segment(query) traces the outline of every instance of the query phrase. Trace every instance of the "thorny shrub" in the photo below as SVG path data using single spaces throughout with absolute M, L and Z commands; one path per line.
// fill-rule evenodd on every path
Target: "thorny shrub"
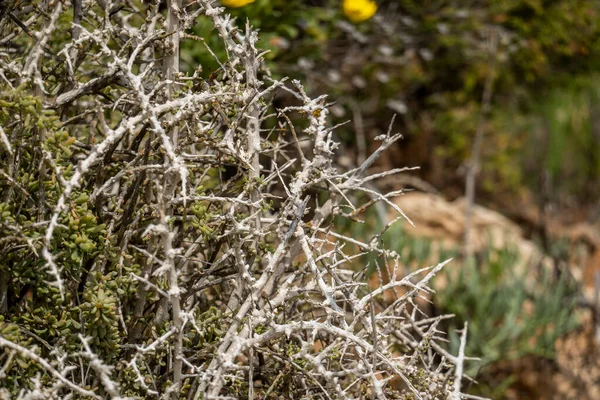
M 389 200 L 399 192 L 381 194 L 374 190 L 376 180 L 402 171 L 369 174 L 369 166 L 401 136 L 390 132 L 377 138 L 381 147 L 358 167 L 343 171 L 334 165 L 334 149 L 326 96 L 309 98 L 300 82 L 270 79 L 256 46 L 258 35 L 248 24 L 244 30 L 237 29 L 229 15 L 210 0 L 156 2 L 92 0 L 49 0 L 24 3 L 0 1 L 0 313 L 0 394 L 17 398 L 188 398 L 375 398 L 406 399 L 461 398 L 466 328 L 456 357 L 439 345 L 443 334 L 436 329 L 442 318 L 427 318 L 413 300 L 429 290 L 427 283 L 446 263 L 426 268 L 370 291 L 363 280 L 365 268 L 355 263 L 363 253 L 377 254 L 379 268 L 398 269 L 398 255 L 379 246 L 383 231 L 364 243 L 335 231 L 334 218 L 358 218 L 364 210 L 380 202 L 400 210 Z M 210 21 L 228 53 L 217 61 L 220 67 L 208 78 L 178 71 L 180 42 L 189 39 L 204 47 L 202 39 L 186 34 L 199 21 Z M 276 91 L 287 91 L 297 103 L 277 110 L 270 101 Z M 403 294 L 390 304 L 382 301 L 383 291 L 403 287 Z M 368 194 L 366 203 L 356 204 L 357 193 Z

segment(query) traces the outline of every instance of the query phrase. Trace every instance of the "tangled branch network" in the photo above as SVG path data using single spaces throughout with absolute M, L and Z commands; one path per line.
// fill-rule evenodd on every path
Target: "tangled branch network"
M 257 45 L 259 38 L 248 22 L 243 30 L 214 1 L 170 1 L 48 0 L 27 4 L 0 1 L 0 121 L 1 193 L 0 292 L 6 293 L 0 301 L 0 395 L 21 399 L 61 398 L 88 399 L 158 398 L 185 399 L 291 398 L 298 399 L 454 399 L 475 397 L 462 394 L 465 330 L 459 355 L 449 354 L 441 344 L 443 333 L 438 329 L 444 317 L 428 318 L 415 300 L 429 295 L 428 282 L 446 263 L 403 274 L 398 255 L 380 246 L 383 233 L 405 215 L 391 200 L 398 192 L 383 194 L 375 190 L 377 180 L 404 170 L 371 173 L 375 159 L 401 137 L 390 132 L 379 137 L 380 148 L 359 167 L 337 168 L 326 96 L 311 98 L 298 81 L 271 79 Z M 391 207 L 401 214 L 368 241 L 351 237 L 342 221 L 353 222 L 377 204 Z M 210 73 L 198 65 L 180 72 L 180 47 L 191 40 L 219 67 Z M 213 25 L 214 41 L 189 34 L 198 23 Z M 279 110 L 272 105 L 273 94 L 286 92 L 294 100 Z M 379 274 L 380 287 L 368 288 L 366 272 Z M 396 296 L 393 301 L 383 301 L 389 291 Z

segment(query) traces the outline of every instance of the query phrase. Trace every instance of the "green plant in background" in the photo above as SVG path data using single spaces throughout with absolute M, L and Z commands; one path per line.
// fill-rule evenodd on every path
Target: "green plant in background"
M 600 157 L 597 150 L 600 145 L 600 93 L 597 88 L 600 83 L 598 76 L 592 75 L 566 81 L 560 89 L 550 90 L 542 101 L 538 102 L 533 110 L 538 117 L 529 119 L 530 133 L 523 154 L 528 172 L 534 171 L 536 165 L 548 173 L 551 180 L 550 188 L 552 199 L 560 204 L 572 202 L 571 196 L 576 193 L 581 200 L 594 201 L 600 193 L 596 185 L 591 185 L 600 175 Z M 534 143 L 544 151 L 533 152 Z M 530 181 L 531 186 L 541 183 Z
M 406 269 L 431 264 L 454 257 L 453 262 L 435 278 L 432 287 L 436 292 L 431 300 L 437 315 L 454 314 L 455 318 L 444 322 L 444 331 L 449 332 L 448 350 L 458 351 L 460 338 L 456 330 L 462 328 L 465 321 L 469 322 L 469 329 L 466 353 L 481 358 L 481 363 L 472 365 L 470 374 L 484 374 L 498 362 L 519 359 L 530 354 L 552 360 L 555 356 L 555 341 L 579 325 L 575 309 L 579 290 L 564 274 L 558 281 L 550 271 L 541 269 L 536 265 L 530 265 L 525 269 L 517 271 L 518 255 L 512 248 L 496 249 L 488 248 L 470 262 L 462 261 L 458 250 L 435 251 L 436 244 L 431 239 L 410 236 L 405 233 L 401 224 L 395 224 L 382 238 L 386 245 L 400 254 Z M 495 384 L 493 389 L 485 386 L 485 377 L 475 389 L 495 398 L 502 398 L 504 392 L 511 384 L 510 379 L 499 386 Z M 369 261 L 373 264 L 378 262 L 376 256 Z
M 385 123 L 393 113 L 399 113 L 396 128 L 406 134 L 402 149 L 398 149 L 403 164 L 420 165 L 425 177 L 438 187 L 463 187 L 462 180 L 455 177 L 454 171 L 468 158 L 480 111 L 483 86 L 495 63 L 491 117 L 485 127 L 485 150 L 482 156 L 481 186 L 490 199 L 500 193 L 517 194 L 528 188 L 538 190 L 521 171 L 529 158 L 527 137 L 531 131 L 517 121 L 539 117 L 540 93 L 569 91 L 573 81 L 586 76 L 600 65 L 600 4 L 592 0 L 563 0 L 551 2 L 512 0 L 499 2 L 438 0 L 429 2 L 406 0 L 383 1 L 377 2 L 378 12 L 374 17 L 359 24 L 348 24 L 344 11 L 347 4 L 369 4 L 365 1 L 319 0 L 306 1 L 259 0 L 232 10 L 240 28 L 248 21 L 262 32 L 261 48 L 270 51 L 266 56 L 272 76 L 276 78 L 284 75 L 300 78 L 316 93 L 328 93 L 337 104 L 335 115 L 336 123 L 361 115 L 360 129 L 351 124 L 336 130 L 347 144 L 355 144 L 357 134 L 371 138 L 386 130 Z M 217 70 L 219 65 L 198 42 L 184 51 L 182 56 L 192 64 L 199 61 L 207 75 Z M 492 54 L 486 49 L 490 31 L 500 36 L 497 50 Z M 210 27 L 201 25 L 194 33 L 203 38 L 209 38 Z M 556 103 L 557 107 L 568 107 L 568 96 Z M 570 188 L 574 195 L 581 195 L 580 186 Z M 279 101 L 283 106 L 288 100 L 283 94 Z M 587 82 L 586 87 L 593 88 L 594 82 Z M 216 54 L 222 60 L 224 52 Z
M 463 263 L 455 274 L 449 271 L 444 287 L 439 289 L 435 298 L 439 307 L 444 310 L 455 313 L 459 320 L 469 321 L 469 333 L 472 339 L 469 345 L 471 353 L 481 356 L 483 364 L 490 364 L 502 360 L 516 359 L 528 354 L 551 358 L 555 357 L 554 346 L 557 339 L 577 326 L 577 320 L 574 312 L 577 298 L 577 291 L 573 284 L 564 278 L 555 281 L 550 272 L 536 272 L 534 267 L 524 271 L 518 271 L 510 267 L 516 264 L 518 255 L 509 249 L 496 251 L 486 250 L 478 263 Z M 457 348 L 459 341 L 456 335 L 450 334 L 450 348 Z
M 576 307 L 578 292 L 576 286 L 564 276 L 556 280 L 549 271 L 536 272 L 534 267 L 524 271 L 516 271 L 511 267 L 517 261 L 516 254 L 509 249 L 498 251 L 486 251 L 480 263 L 463 263 L 457 273 L 445 277 L 446 284 L 437 290 L 434 300 L 442 312 L 453 312 L 457 317 L 456 321 L 449 321 L 448 326 L 461 326 L 458 321 L 463 320 L 469 321 L 469 336 L 471 340 L 467 346 L 471 353 L 481 358 L 481 365 L 472 367 L 471 372 L 479 376 L 483 384 L 473 388 L 473 393 L 500 399 L 504 398 L 504 391 L 510 387 L 514 378 L 510 376 L 500 383 L 493 379 L 487 384 L 486 374 L 492 374 L 497 363 L 516 360 L 531 355 L 544 359 L 551 360 L 556 357 L 555 347 L 556 341 L 578 326 Z M 456 349 L 459 345 L 459 337 L 453 333 L 449 333 L 449 349 Z

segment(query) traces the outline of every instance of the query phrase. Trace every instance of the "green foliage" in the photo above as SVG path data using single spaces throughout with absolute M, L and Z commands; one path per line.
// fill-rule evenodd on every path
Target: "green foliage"
M 435 296 L 436 306 L 447 312 L 454 313 L 458 316 L 455 327 L 459 328 L 464 321 L 469 321 L 469 340 L 466 351 L 472 355 L 481 357 L 484 364 L 519 358 L 527 354 L 532 354 L 547 358 L 555 357 L 555 341 L 578 325 L 575 312 L 576 288 L 564 278 L 557 281 L 551 277 L 549 272 L 536 272 L 533 268 L 519 272 L 509 266 L 517 264 L 517 255 L 509 249 L 499 251 L 486 251 L 479 264 L 466 262 L 455 272 L 447 272 L 446 283 Z M 457 349 L 459 344 L 459 337 L 450 330 L 450 348 Z
M 91 346 L 108 360 L 118 356 L 121 333 L 118 328 L 115 311 L 116 285 L 121 284 L 119 291 L 128 290 L 122 279 L 116 279 L 112 282 L 80 291 L 92 266 L 102 264 L 117 254 L 110 247 L 111 240 L 94 204 L 90 199 L 90 187 L 82 187 L 72 192 L 68 200 L 69 212 L 61 214 L 56 222 L 58 226 L 49 247 L 67 282 L 67 289 L 63 297 L 49 279 L 44 261 L 40 257 L 48 217 L 53 211 L 64 189 L 64 179 L 69 179 L 75 172 L 76 158 L 83 153 L 85 146 L 77 140 L 85 140 L 90 131 L 85 130 L 77 137 L 69 135 L 56 111 L 44 104 L 41 97 L 32 95 L 32 88 L 27 84 L 12 88 L 3 83 L 0 86 L 0 123 L 11 145 L 12 153 L 0 145 L 1 163 L 10 167 L 0 177 L 0 227 L 3 239 L 0 249 L 0 278 L 6 300 L 1 311 L 11 323 L 2 322 L 2 336 L 24 347 L 31 347 L 33 338 L 37 347 L 31 349 L 45 357 L 59 344 L 66 350 L 77 351 L 82 347 L 77 334 L 93 336 Z M 31 378 L 42 372 L 34 363 L 17 356 L 14 363 L 7 364 L 7 378 L 2 381 L 1 386 L 30 388 Z M 6 351 L 0 358 L 4 362 L 10 355 Z M 20 332 L 17 326 L 27 335 L 13 335 Z M 50 69 L 53 65 L 50 60 L 45 67 Z
M 528 129 L 529 133 L 523 154 L 527 172 L 533 171 L 536 165 L 549 174 L 554 200 L 567 203 L 567 198 L 576 193 L 581 200 L 594 200 L 599 194 L 597 187 L 589 184 L 600 176 L 600 158 L 597 150 L 600 143 L 598 132 L 600 117 L 600 93 L 597 88 L 600 82 L 597 76 L 593 75 L 570 80 L 559 89 L 550 90 L 536 106 L 537 118 L 531 118 L 522 122 Z M 543 151 L 533 152 L 534 146 L 542 147 Z M 533 186 L 540 182 L 531 182 Z
M 216 343 L 223 337 L 225 330 L 222 322 L 224 317 L 223 313 L 215 307 L 211 307 L 206 311 L 198 314 L 195 320 L 196 322 L 195 328 L 187 338 L 191 347 L 200 350 L 207 348 L 211 348 Z
M 102 281 L 84 292 L 83 297 L 85 301 L 79 307 L 81 314 L 81 319 L 86 322 L 84 332 L 92 339 L 90 344 L 97 354 L 110 358 L 117 358 L 119 354 L 119 348 L 120 336 L 118 324 L 117 305 L 117 299 L 112 293 L 118 291 L 116 282 L 110 282 L 115 276 L 101 277 Z M 108 288 L 112 286 L 112 291 Z
M 388 118 L 393 112 L 400 112 L 396 129 L 405 134 L 403 163 L 420 165 L 428 179 L 438 186 L 463 185 L 454 179 L 454 171 L 469 157 L 476 128 L 481 111 L 481 100 L 484 84 L 490 74 L 494 75 L 492 107 L 485 129 L 484 149 L 482 159 L 481 187 L 489 194 L 520 192 L 527 188 L 538 190 L 521 171 L 529 159 L 529 131 L 514 121 L 534 119 L 547 114 L 536 106 L 544 97 L 541 93 L 570 91 L 572 81 L 588 75 L 600 66 L 600 4 L 593 0 L 561 0 L 552 2 L 524 0 L 462 2 L 443 0 L 424 2 L 409 0 L 382 1 L 376 18 L 351 27 L 345 25 L 339 1 L 296 1 L 259 0 L 242 8 L 232 10 L 239 26 L 249 22 L 260 29 L 263 39 L 260 45 L 271 52 L 266 56 L 273 77 L 285 75 L 302 78 L 315 93 L 327 93 L 339 104 L 335 115 L 341 123 L 360 112 L 365 133 L 369 139 L 386 130 Z M 198 41 L 187 48 L 184 54 L 190 66 L 199 61 L 207 74 L 218 70 L 218 64 Z M 336 131 L 346 143 L 355 144 L 356 127 L 350 124 Z M 209 38 L 210 26 L 206 21 L 196 32 L 200 37 Z M 496 32 L 498 44 L 496 51 L 490 51 L 488 44 L 492 31 Z M 557 99 L 556 108 L 569 109 L 569 95 Z M 574 195 L 582 195 L 582 189 L 578 186 L 569 188 Z M 563 156 L 581 161 L 580 157 L 568 155 Z M 225 58 L 222 46 L 218 58 Z M 589 81 L 587 88 L 598 86 Z
M 3 374 L 0 379 L 3 383 L 2 387 L 20 387 L 27 384 L 30 379 L 40 372 L 36 364 L 22 357 L 18 353 L 13 353 L 7 356 L 0 356 L 3 362 Z M 24 334 L 24 330 L 19 328 L 17 324 L 6 321 L 4 316 L 0 315 L 0 337 L 26 347 L 31 345 L 33 334 L 29 333 L 29 338 Z
M 476 375 L 483 366 L 481 372 L 485 372 L 485 367 L 501 361 L 514 360 L 530 354 L 551 359 L 555 356 L 555 342 L 578 325 L 576 306 L 578 288 L 565 275 L 558 280 L 547 270 L 531 264 L 519 271 L 516 267 L 519 263 L 518 254 L 512 248 L 496 249 L 489 248 L 470 261 L 462 261 L 458 251 L 434 251 L 435 242 L 424 238 L 412 237 L 403 232 L 402 224 L 395 224 L 383 237 L 390 249 L 394 249 L 400 253 L 404 264 L 411 267 L 434 263 L 453 257 L 454 261 L 433 282 L 432 288 L 437 291 L 432 299 L 436 311 L 439 315 L 452 314 L 456 317 L 447 321 L 443 329 L 449 334 L 449 350 L 455 354 L 458 350 L 460 339 L 458 331 L 463 328 L 464 322 L 468 322 L 468 337 L 466 352 L 469 356 L 481 358 L 481 363 L 472 365 L 469 372 Z M 485 382 L 481 382 L 477 390 L 484 390 Z M 507 380 L 504 390 L 511 385 Z M 503 398 L 497 392 L 494 398 Z
M 109 254 L 105 248 L 107 242 L 105 225 L 100 223 L 86 188 L 73 192 L 70 197 L 70 211 L 60 216 L 57 229 L 50 248 L 57 256 L 56 260 L 68 280 L 69 290 L 62 297 L 56 287 L 52 286 L 45 271 L 44 262 L 38 257 L 42 247 L 45 224 L 41 223 L 54 208 L 63 190 L 63 183 L 56 177 L 59 169 L 63 178 L 69 178 L 74 172 L 73 156 L 81 149 L 74 146 L 76 139 L 64 130 L 55 111 L 42 105 L 41 98 L 32 96 L 27 85 L 11 89 L 2 85 L 0 92 L 0 124 L 11 141 L 12 155 L 1 149 L 2 160 L 15 169 L 9 170 L 15 179 L 5 174 L 0 175 L 1 200 L 0 205 L 0 226 L 3 232 L 4 244 L 0 250 L 0 272 L 7 298 L 3 312 L 9 317 L 10 323 L 3 322 L 2 336 L 22 346 L 29 347 L 34 337 L 39 355 L 47 356 L 59 342 L 66 349 L 74 351 L 80 349 L 79 333 L 95 333 L 93 346 L 98 347 L 99 353 L 111 358 L 118 354 L 119 333 L 114 323 L 103 327 L 108 315 L 101 313 L 98 321 L 90 319 L 89 312 L 98 304 L 97 310 L 110 309 L 110 295 L 105 292 L 87 292 L 82 296 L 95 304 L 83 303 L 80 308 L 74 305 L 78 302 L 77 287 L 81 276 L 85 276 L 92 262 L 101 263 Z M 41 372 L 32 362 L 16 357 L 17 362 L 7 366 L 7 379 L 2 382 L 2 387 L 29 386 L 32 377 Z M 18 325 L 27 336 L 10 334 L 19 332 Z M 8 353 L 0 358 L 5 359 Z

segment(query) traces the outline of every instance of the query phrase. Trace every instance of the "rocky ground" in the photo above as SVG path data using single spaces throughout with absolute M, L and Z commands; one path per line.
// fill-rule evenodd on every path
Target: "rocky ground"
M 581 325 L 555 343 L 556 358 L 552 360 L 532 355 L 514 360 L 500 362 L 487 369 L 485 378 L 489 385 L 500 384 L 510 377 L 514 380 L 504 394 L 506 399 L 600 399 L 600 359 L 598 351 L 600 340 L 600 329 L 598 314 L 600 275 L 600 225 L 586 222 L 566 222 L 560 217 L 542 219 L 534 207 L 522 207 L 516 219 L 518 223 L 493 210 L 480 206 L 474 206 L 471 237 L 474 253 L 489 247 L 499 249 L 509 247 L 517 251 L 520 257 L 516 269 L 522 271 L 532 265 L 538 265 L 551 271 L 557 267 L 569 274 L 581 286 Z M 461 198 L 450 202 L 437 194 L 414 192 L 397 198 L 395 202 L 413 220 L 415 227 L 405 224 L 406 234 L 416 237 L 432 239 L 435 251 L 463 246 L 465 233 L 465 201 Z M 544 234 L 550 243 L 561 242 L 563 246 L 562 254 L 548 255 L 544 248 Z M 541 231 L 541 242 L 533 240 L 535 233 Z M 529 284 L 536 285 L 535 278 Z

